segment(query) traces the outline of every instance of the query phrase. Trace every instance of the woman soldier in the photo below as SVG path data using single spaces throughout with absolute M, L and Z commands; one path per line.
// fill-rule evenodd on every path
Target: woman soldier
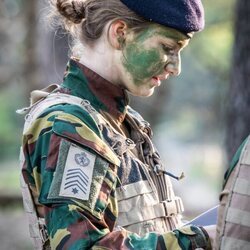
M 75 45 L 63 82 L 60 86 L 51 86 L 39 91 L 33 91 L 31 95 L 32 105 L 28 108 L 23 137 L 23 166 L 22 170 L 24 201 L 26 209 L 30 217 L 30 228 L 37 248 L 60 249 L 192 249 L 200 248 L 209 250 L 211 243 L 207 232 L 204 228 L 196 226 L 181 227 L 180 215 L 183 210 L 182 200 L 174 194 L 168 174 L 162 165 L 161 160 L 151 140 L 152 133 L 148 123 L 128 105 L 127 92 L 137 96 L 150 96 L 159 85 L 170 76 L 177 76 L 180 72 L 180 51 L 187 46 L 192 35 L 203 28 L 204 24 L 203 8 L 200 0 L 180 0 L 176 1 L 166 0 L 88 0 L 84 1 L 58 0 L 52 2 L 54 13 L 62 19 L 64 27 L 70 32 L 74 39 Z

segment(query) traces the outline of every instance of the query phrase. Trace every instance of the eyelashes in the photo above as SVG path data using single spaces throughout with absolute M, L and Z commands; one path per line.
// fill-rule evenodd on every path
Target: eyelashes
M 165 52 L 170 55 L 172 55 L 176 52 L 174 52 L 174 48 L 170 46 L 165 46 L 167 45 L 162 44 L 162 47 Z

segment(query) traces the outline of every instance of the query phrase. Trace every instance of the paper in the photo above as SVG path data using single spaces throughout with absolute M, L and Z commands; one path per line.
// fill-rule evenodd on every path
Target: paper
M 190 225 L 190 224 L 194 225 L 201 226 L 215 225 L 217 223 L 217 219 L 218 209 L 219 205 L 216 206 L 206 211 L 193 219 L 184 225 Z

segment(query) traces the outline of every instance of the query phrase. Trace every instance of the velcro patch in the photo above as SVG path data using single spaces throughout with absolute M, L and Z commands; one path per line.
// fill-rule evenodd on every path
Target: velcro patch
M 66 197 L 76 198 L 82 200 L 89 200 L 90 188 L 92 181 L 93 172 L 95 161 L 96 156 L 88 151 L 87 151 L 72 144 L 71 143 L 68 153 L 63 174 L 62 180 L 60 188 L 59 196 Z

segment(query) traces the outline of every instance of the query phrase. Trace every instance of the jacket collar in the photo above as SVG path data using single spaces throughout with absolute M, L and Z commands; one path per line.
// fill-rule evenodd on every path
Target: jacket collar
M 111 83 L 90 69 L 80 63 L 75 59 L 70 59 L 67 68 L 62 86 L 70 94 L 79 97 L 83 99 L 87 99 L 96 110 L 100 112 L 101 111 L 107 112 L 120 122 L 124 120 L 126 113 L 128 102 L 128 98 L 127 94 L 124 89 Z

